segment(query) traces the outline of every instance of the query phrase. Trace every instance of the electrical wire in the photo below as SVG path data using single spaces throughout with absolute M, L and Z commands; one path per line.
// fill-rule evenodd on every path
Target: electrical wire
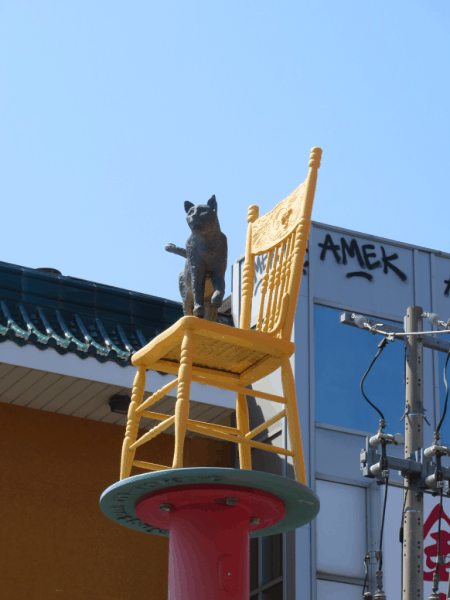
M 385 419 L 383 413 L 369 400 L 364 391 L 363 386 L 365 380 L 373 365 L 380 355 L 388 343 L 387 339 L 385 337 L 379 345 L 378 344 L 379 349 L 378 351 L 364 375 L 361 381 L 360 386 L 361 392 L 366 401 L 375 409 L 383 420 Z
M 443 413 L 437 428 L 436 433 L 436 440 L 439 439 L 439 432 L 447 411 L 448 400 L 449 394 L 449 388 L 446 376 L 446 371 L 450 356 L 450 352 L 447 356 L 444 367 L 443 376 L 446 392 L 444 407 Z
M 422 335 L 433 334 L 450 333 L 450 330 L 434 330 L 436 331 L 415 332 L 395 333 L 390 334 L 386 332 L 386 335 L 393 335 L 394 337 L 398 337 L 412 335 Z
M 382 556 L 382 545 L 384 529 L 385 517 L 386 508 L 388 491 L 389 484 L 388 486 L 389 476 L 389 470 L 388 473 L 386 477 L 385 478 L 385 487 L 386 485 L 384 500 L 381 529 L 380 536 L 380 542 L 379 551 L 380 549 L 379 569 L 381 572 L 382 568 L 383 559 Z
M 435 573 L 438 574 L 439 567 L 440 563 L 439 564 L 440 552 L 440 539 L 441 527 L 442 507 L 443 493 L 443 489 L 441 486 L 440 491 L 440 498 L 438 528 L 437 549 L 436 564 Z
M 450 330 L 421 331 L 415 332 L 387 332 L 377 328 L 377 326 L 371 326 L 368 324 L 364 327 L 373 333 L 376 333 L 387 336 L 390 338 L 394 338 L 412 335 L 417 335 L 421 336 L 422 335 L 448 333 L 450 333 Z
M 364 558 L 365 571 L 365 575 L 362 592 L 362 596 L 364 599 L 364 595 L 367 582 L 368 574 L 368 566 L 370 558 L 370 556 L 368 553 Z

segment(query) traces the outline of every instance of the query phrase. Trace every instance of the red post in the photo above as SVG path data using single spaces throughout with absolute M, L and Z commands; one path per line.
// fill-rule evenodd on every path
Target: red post
M 235 506 L 217 505 L 206 508 L 201 505 L 183 508 L 175 512 L 171 519 L 169 550 L 169 600 L 197 600 L 205 598 L 217 600 L 247 600 L 249 596 L 249 543 L 250 523 L 248 511 L 243 507 Z
M 270 493 L 243 487 L 198 485 L 178 487 L 175 491 L 152 492 L 140 499 L 136 506 L 136 515 L 143 521 L 170 530 L 169 545 L 169 600 L 249 600 L 249 551 L 250 531 L 265 528 L 276 523 L 285 516 L 285 507 L 282 501 Z

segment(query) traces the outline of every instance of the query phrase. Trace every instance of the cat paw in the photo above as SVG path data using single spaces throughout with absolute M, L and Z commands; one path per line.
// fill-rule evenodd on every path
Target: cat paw
M 222 304 L 222 295 L 219 291 L 215 291 L 211 298 L 211 305 L 215 308 L 220 308 L 220 307 Z
M 203 318 L 205 313 L 205 310 L 203 306 L 197 304 L 194 306 L 193 315 L 199 318 Z

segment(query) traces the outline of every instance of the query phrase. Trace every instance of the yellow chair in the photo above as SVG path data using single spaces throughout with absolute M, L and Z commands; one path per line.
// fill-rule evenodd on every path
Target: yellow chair
M 289 358 L 296 350 L 291 336 L 310 226 L 312 208 L 322 149 L 312 148 L 309 164 L 310 168 L 306 181 L 269 213 L 260 217 L 257 205 L 248 208 L 248 228 L 242 286 L 240 326 L 236 328 L 190 316 L 184 317 L 132 356 L 132 364 L 138 368 L 134 383 L 122 453 L 120 479 L 128 478 L 133 465 L 149 470 L 167 469 L 171 467 L 134 460 L 136 448 L 175 424 L 175 447 L 172 468 L 181 468 L 183 464 L 183 450 L 186 430 L 236 443 L 239 447 L 240 469 L 251 469 L 251 447 L 293 457 L 296 480 L 306 484 L 303 452 L 294 381 Z M 188 416 L 190 387 L 191 381 L 236 392 L 236 428 L 190 420 Z M 246 394 L 286 405 L 284 410 L 250 432 Z M 288 430 L 292 451 L 253 441 L 255 436 L 284 416 L 287 417 Z M 261 299 L 255 328 L 250 328 L 254 278 L 254 256 L 267 254 L 266 265 L 261 284 Z M 177 378 L 143 401 L 146 369 L 176 374 Z M 283 397 L 246 388 L 281 367 Z M 175 416 L 164 415 L 146 410 L 178 385 Z M 160 424 L 137 439 L 139 422 L 142 417 L 160 420 Z

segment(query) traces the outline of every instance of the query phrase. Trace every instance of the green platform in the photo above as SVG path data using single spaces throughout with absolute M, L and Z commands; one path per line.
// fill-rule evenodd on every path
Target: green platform
M 282 500 L 286 509 L 285 517 L 274 526 L 251 532 L 250 537 L 270 536 L 298 528 L 314 519 L 319 511 L 320 503 L 318 497 L 306 486 L 296 481 L 275 475 L 256 471 L 234 469 L 197 467 L 151 472 L 127 478 L 114 484 L 104 491 L 100 500 L 100 507 L 104 514 L 116 522 L 132 529 L 157 535 L 168 536 L 169 531 L 148 525 L 136 517 L 135 507 L 140 498 L 149 493 L 171 488 L 175 489 L 180 486 L 202 484 L 240 486 L 269 492 Z

